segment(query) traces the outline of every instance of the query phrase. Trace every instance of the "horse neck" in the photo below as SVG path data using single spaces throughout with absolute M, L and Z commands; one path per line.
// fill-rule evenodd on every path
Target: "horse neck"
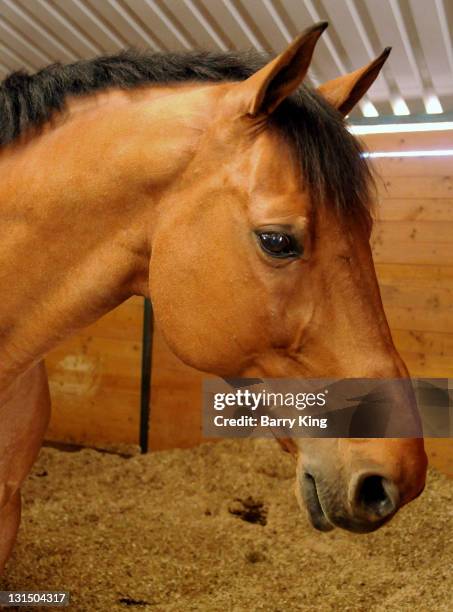
M 137 101 L 131 94 L 106 94 L 91 105 L 85 101 L 74 109 L 70 117 L 26 142 L 8 147 L 0 156 L 0 222 L 2 229 L 0 254 L 0 390 L 35 363 L 53 346 L 76 330 L 91 323 L 133 294 L 147 295 L 150 252 L 149 238 L 152 233 L 155 200 L 152 187 L 159 196 L 166 185 L 172 183 L 178 172 L 177 139 L 184 138 L 184 131 L 165 124 L 171 105 L 165 104 L 166 110 L 141 91 Z M 176 164 L 169 163 L 169 145 Z M 159 177 L 155 186 L 149 174 Z

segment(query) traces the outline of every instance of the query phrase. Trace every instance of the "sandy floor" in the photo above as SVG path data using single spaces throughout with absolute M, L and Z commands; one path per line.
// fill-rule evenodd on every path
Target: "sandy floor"
M 163 611 L 309 611 L 453 611 L 453 482 L 432 471 L 426 492 L 378 533 L 358 537 L 338 530 L 324 535 L 314 531 L 298 508 L 293 493 L 293 461 L 271 441 L 227 441 L 187 451 L 174 451 L 127 458 L 87 450 L 71 453 L 45 448 L 25 489 L 25 504 L 19 541 L 0 588 L 5 589 L 65 589 L 71 591 L 71 611 L 104 612 L 129 609 Z

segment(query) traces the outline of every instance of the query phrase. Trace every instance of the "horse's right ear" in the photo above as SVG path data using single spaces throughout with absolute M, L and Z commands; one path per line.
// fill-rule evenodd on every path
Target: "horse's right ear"
M 247 79 L 236 85 L 233 94 L 233 104 L 238 107 L 241 115 L 247 115 L 252 117 L 271 114 L 283 100 L 297 89 L 305 77 L 308 70 L 316 43 L 327 26 L 327 22 L 321 22 L 307 29 L 294 40 L 286 50 Z

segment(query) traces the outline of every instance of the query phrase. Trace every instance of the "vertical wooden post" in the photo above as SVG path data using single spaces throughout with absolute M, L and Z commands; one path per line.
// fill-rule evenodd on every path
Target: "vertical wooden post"
M 144 453 L 148 452 L 148 441 L 150 417 L 151 405 L 151 383 L 152 351 L 153 325 L 152 306 L 150 300 L 145 298 L 144 302 L 143 319 L 142 346 L 141 383 L 140 412 L 140 432 L 139 432 L 141 452 Z

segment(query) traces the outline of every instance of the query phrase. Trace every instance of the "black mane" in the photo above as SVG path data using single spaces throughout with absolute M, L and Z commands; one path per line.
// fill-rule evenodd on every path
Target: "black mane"
M 100 57 L 67 65 L 53 64 L 32 75 L 22 71 L 11 74 L 0 85 L 0 147 L 9 144 L 30 128 L 38 129 L 51 119 L 54 114 L 65 110 L 66 100 L 68 96 L 83 96 L 110 88 L 130 89 L 153 83 L 163 84 L 183 82 L 214 82 L 243 80 L 264 64 L 270 58 L 258 53 L 140 53 L 133 51 L 126 51 L 114 56 Z M 354 213 L 367 211 L 370 200 L 369 188 L 372 183 L 370 172 L 358 141 L 347 131 L 342 117 L 311 89 L 303 85 L 296 94 L 282 104 L 272 119 L 296 149 L 301 161 L 303 176 L 314 198 L 322 198 L 334 202 L 341 211 Z

